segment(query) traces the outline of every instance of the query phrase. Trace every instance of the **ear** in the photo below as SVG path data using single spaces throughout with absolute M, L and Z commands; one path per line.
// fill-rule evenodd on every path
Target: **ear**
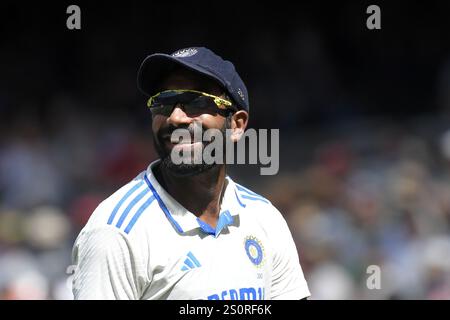
M 242 110 L 239 110 L 233 114 L 231 121 L 231 133 L 230 137 L 232 142 L 236 142 L 240 140 L 240 139 L 244 133 L 248 123 L 249 115 L 246 111 Z

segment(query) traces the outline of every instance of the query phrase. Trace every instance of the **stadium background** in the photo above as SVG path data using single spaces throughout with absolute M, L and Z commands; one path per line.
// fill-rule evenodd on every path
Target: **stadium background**
M 71 247 L 76 236 L 90 214 L 99 202 L 146 167 L 156 157 L 151 141 L 149 112 L 145 109 L 145 99 L 136 88 L 136 73 L 141 60 L 151 52 L 170 52 L 186 46 L 207 46 L 234 63 L 249 89 L 251 108 L 250 128 L 280 128 L 280 170 L 277 176 L 260 176 L 256 166 L 231 166 L 229 175 L 270 200 L 283 212 L 293 233 L 313 299 L 450 299 L 450 22 L 448 1 L 380 3 L 382 30 L 371 31 L 366 28 L 366 8 L 371 3 L 311 1 L 303 4 L 215 3 L 184 2 L 167 4 L 129 1 L 125 3 L 104 2 L 88 3 L 76 1 L 81 8 L 82 30 L 66 30 L 66 7 L 72 3 L 0 3 L 0 299 L 70 299 Z M 366 285 L 368 265 L 381 266 L 381 290 L 369 290 Z

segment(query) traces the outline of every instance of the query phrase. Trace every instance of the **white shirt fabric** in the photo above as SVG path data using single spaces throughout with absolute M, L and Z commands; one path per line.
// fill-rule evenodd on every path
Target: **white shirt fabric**
M 285 220 L 277 209 L 266 199 L 226 178 L 226 188 L 222 200 L 219 219 L 215 229 L 203 222 L 182 206 L 163 189 L 151 171 L 158 161 L 154 161 L 147 169 L 100 204 L 93 213 L 77 238 L 73 250 L 73 261 L 76 266 L 73 281 L 73 291 L 75 299 L 140 299 L 144 300 L 163 299 L 255 300 L 268 299 L 300 299 L 310 296 L 292 236 Z

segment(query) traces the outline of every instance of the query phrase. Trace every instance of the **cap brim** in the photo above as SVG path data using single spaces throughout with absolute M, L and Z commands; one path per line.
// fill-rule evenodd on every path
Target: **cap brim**
M 177 57 L 175 57 L 167 54 L 157 53 L 149 56 L 143 61 L 139 69 L 137 80 L 138 89 L 146 95 L 149 96 L 155 94 L 158 89 L 158 85 L 161 80 L 161 78 L 169 69 L 175 65 L 178 65 L 195 72 L 208 77 L 217 82 L 226 89 L 226 84 L 218 77 L 204 68 L 200 66 L 184 61 Z

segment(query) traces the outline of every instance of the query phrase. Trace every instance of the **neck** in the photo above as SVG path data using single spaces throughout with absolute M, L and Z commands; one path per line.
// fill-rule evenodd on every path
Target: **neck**
M 223 193 L 226 173 L 225 165 L 219 165 L 209 170 L 201 173 L 194 176 L 182 177 L 174 175 L 162 166 L 155 167 L 155 177 L 167 192 L 185 208 L 194 214 L 200 219 L 215 228 L 219 215 L 221 198 Z

